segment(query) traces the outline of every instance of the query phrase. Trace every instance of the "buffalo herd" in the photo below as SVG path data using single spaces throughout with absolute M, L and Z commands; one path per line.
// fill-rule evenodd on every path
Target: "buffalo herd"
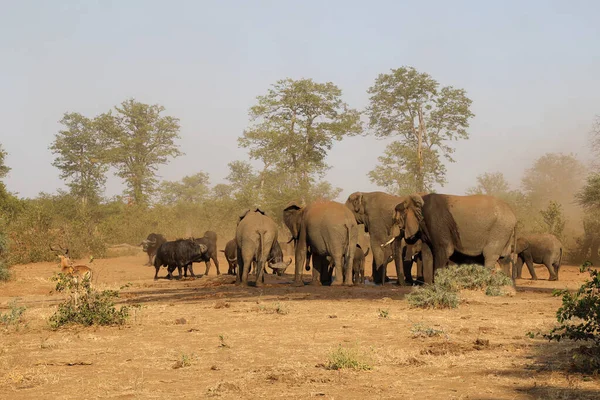
M 275 274 L 282 275 L 292 261 L 285 262 L 282 248 L 293 242 L 295 261 L 294 286 L 303 286 L 302 269 L 310 270 L 312 260 L 312 285 L 351 285 L 365 283 L 365 257 L 372 253 L 372 279 L 375 284 L 387 283 L 387 264 L 394 260 L 399 284 L 413 284 L 432 283 L 436 270 L 453 263 L 474 263 L 493 269 L 498 263 L 506 273 L 514 278 L 521 278 L 522 265 L 526 264 L 533 279 L 538 279 L 532 263 L 544 264 L 548 268 L 550 280 L 557 280 L 563 252 L 562 245 L 556 237 L 550 234 L 518 235 L 516 216 L 507 203 L 495 197 L 486 195 L 455 196 L 431 193 L 419 193 L 406 196 L 396 196 L 381 192 L 355 192 L 350 195 L 345 204 L 332 201 L 317 201 L 306 206 L 292 201 L 282 211 L 283 221 L 293 237 L 287 242 L 279 242 L 277 223 L 260 208 L 247 209 L 239 216 L 235 236 L 222 250 L 228 263 L 228 274 L 235 275 L 237 284 L 247 285 L 250 271 L 254 273 L 256 286 L 262 286 L 267 266 Z M 155 265 L 155 280 L 162 265 L 167 268 L 167 276 L 170 280 L 176 267 L 180 277 L 194 274 L 192 266 L 196 262 L 206 262 L 205 276 L 209 273 L 212 259 L 220 275 L 217 253 L 217 233 L 208 230 L 203 237 L 167 241 L 163 235 L 152 233 L 140 244 L 148 255 L 148 265 Z M 370 241 L 370 247 L 359 241 L 358 225 L 363 225 Z M 417 274 L 413 277 L 412 270 L 414 262 L 417 266 Z

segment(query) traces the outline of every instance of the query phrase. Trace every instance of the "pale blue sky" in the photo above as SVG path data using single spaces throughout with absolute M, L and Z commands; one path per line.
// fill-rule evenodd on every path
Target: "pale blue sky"
M 368 103 L 366 91 L 378 74 L 407 64 L 430 74 L 442 84 L 467 89 L 476 116 L 471 122 L 470 140 L 456 143 L 455 164 L 448 165 L 448 184 L 440 192 L 462 194 L 482 172 L 502 171 L 515 186 L 532 159 L 550 151 L 575 152 L 583 158 L 589 157 L 586 141 L 594 115 L 600 114 L 600 1 L 248 1 L 0 1 L 0 142 L 10 154 L 6 162 L 13 169 L 6 181 L 9 190 L 31 197 L 41 191 L 54 192 L 62 185 L 48 148 L 59 128 L 58 122 L 66 111 L 79 112 L 92 117 L 131 97 L 143 102 L 164 104 L 169 114 L 181 119 L 181 147 L 186 154 L 160 169 L 161 178 L 174 180 L 201 170 L 210 173 L 212 183 L 220 183 L 227 173 L 227 162 L 247 158 L 245 150 L 237 148 L 237 138 L 248 123 L 247 110 L 276 80 L 287 77 L 331 81 L 340 86 L 349 105 L 361 109 Z M 344 190 L 341 200 L 354 190 L 376 190 L 366 177 L 387 143 L 370 137 L 356 137 L 336 144 L 328 157 L 331 168 L 326 178 Z M 109 179 L 108 195 L 121 192 L 118 178 Z

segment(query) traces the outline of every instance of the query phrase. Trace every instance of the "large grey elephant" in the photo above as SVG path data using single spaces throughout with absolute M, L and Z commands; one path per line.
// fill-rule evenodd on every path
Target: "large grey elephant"
M 323 284 L 330 283 L 334 285 L 352 285 L 352 270 L 354 255 L 358 238 L 358 230 L 354 216 L 343 204 L 331 201 L 315 202 L 304 208 L 296 204 L 289 204 L 283 211 L 284 221 L 292 233 L 296 242 L 295 259 L 296 264 L 294 285 L 298 286 L 303 285 L 302 278 L 302 269 L 306 263 L 308 248 L 312 259 L 313 267 L 312 284 Z M 333 271 L 335 269 L 335 280 L 331 280 Z
M 397 234 L 397 240 L 393 241 L 390 246 L 383 246 L 389 239 L 392 231 L 394 211 L 396 205 L 404 201 L 407 197 L 400 197 L 381 192 L 354 192 L 347 198 L 346 205 L 353 213 L 358 224 L 364 224 L 365 232 L 369 233 L 371 250 L 373 258 L 372 265 L 373 281 L 377 284 L 384 284 L 386 277 L 387 264 L 394 258 L 399 285 L 404 282 L 414 284 L 411 271 L 413 261 L 412 259 L 416 252 L 407 248 L 402 242 L 400 233 Z
M 278 231 L 276 223 L 261 210 L 257 208 L 246 210 L 241 216 L 240 215 L 236 231 L 237 253 L 237 259 L 238 267 L 236 273 L 236 283 L 246 285 L 248 284 L 248 275 L 253 262 L 256 262 L 256 286 L 261 286 L 264 281 L 264 277 L 265 263 L 267 262 L 273 243 L 277 241 Z
M 525 236 L 518 237 L 516 246 L 517 262 L 513 272 L 513 278 L 522 278 L 522 271 L 523 263 L 527 263 L 526 264 L 533 280 L 537 280 L 537 276 L 534 268 L 533 263 L 545 265 L 549 272 L 549 280 L 552 281 L 558 280 L 558 274 L 561 263 L 563 251 L 562 244 L 558 238 L 551 234 L 533 234 Z
M 395 213 L 393 219 L 394 227 L 391 237 L 402 233 L 408 244 L 421 238 L 424 275 L 424 283 L 432 283 L 435 271 L 446 266 L 453 255 L 464 256 L 472 260 L 483 259 L 483 264 L 490 269 L 495 268 L 495 263 L 500 259 L 505 273 L 510 276 L 510 265 L 512 250 L 515 240 L 516 216 L 509 206 L 503 201 L 494 197 L 485 195 L 457 196 L 438 194 L 429 194 L 422 196 L 414 193 L 395 207 Z

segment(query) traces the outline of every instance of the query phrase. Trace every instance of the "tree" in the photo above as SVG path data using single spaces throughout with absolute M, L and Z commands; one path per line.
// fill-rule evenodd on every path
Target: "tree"
M 1 144 L 0 145 L 0 179 L 3 179 L 9 173 L 10 169 L 5 163 L 5 159 L 8 154 L 3 148 Z
M 293 80 L 288 78 L 274 83 L 266 95 L 257 97 L 258 103 L 249 110 L 251 125 L 238 140 L 241 147 L 248 148 L 251 158 L 262 161 L 264 165 L 261 177 L 268 171 L 288 172 L 303 195 L 308 192 L 316 177 L 323 176 L 328 167 L 325 161 L 325 157 L 335 141 L 341 140 L 344 136 L 362 133 L 359 112 L 350 108 L 342 101 L 340 89 L 332 83 L 317 83 L 310 79 Z M 261 180 L 260 188 L 264 188 L 264 180 Z
M 502 172 L 496 172 L 494 173 L 485 173 L 481 175 L 477 176 L 477 185 L 467 190 L 467 194 L 483 194 L 495 196 L 501 196 L 508 193 L 510 189 L 509 185 L 504 176 Z
M 469 110 L 472 102 L 466 95 L 465 90 L 446 87 L 439 88 L 439 83 L 426 73 L 420 73 L 411 67 L 402 67 L 385 74 L 380 74 L 372 87 L 367 90 L 370 95 L 370 104 L 366 110 L 369 117 L 369 125 L 376 137 L 385 138 L 396 136 L 401 139 L 387 146 L 386 156 L 393 153 L 393 157 L 384 157 L 381 161 L 384 167 L 387 160 L 393 162 L 389 167 L 398 171 L 393 181 L 400 182 L 409 181 L 400 185 L 396 183 L 396 187 L 411 188 L 414 184 L 417 192 L 430 191 L 433 182 L 443 185 L 445 181 L 445 172 L 440 157 L 444 156 L 448 161 L 453 162 L 452 154 L 455 150 L 446 142 L 461 139 L 468 139 L 469 119 L 475 115 Z M 379 176 L 377 168 L 370 177 Z
M 579 192 L 584 183 L 586 168 L 573 154 L 552 153 L 548 153 L 536 160 L 531 168 L 526 171 L 522 179 L 522 186 L 526 195 L 530 197 L 533 206 L 538 209 L 544 208 L 550 199 L 565 206 L 565 211 L 575 209 L 575 194 Z
M 379 163 L 374 169 L 368 173 L 370 180 L 380 186 L 384 187 L 389 193 L 401 196 L 423 191 L 432 192 L 434 183 L 444 184 L 446 168 L 441 162 L 437 150 L 427 148 L 423 150 L 423 182 L 419 182 L 419 175 L 417 155 L 411 146 L 401 142 L 395 141 L 388 145 L 385 150 L 384 155 L 378 157 Z
M 600 173 L 593 173 L 587 176 L 586 182 L 582 189 L 575 196 L 578 203 L 582 206 L 589 209 L 590 208 L 600 209 Z
M 558 203 L 554 201 L 550 201 L 547 208 L 540 211 L 544 224 L 545 232 L 550 233 L 554 235 L 560 239 L 562 239 L 565 226 L 565 220 L 562 209 L 562 206 Z
M 181 181 L 175 182 L 165 181 L 161 183 L 159 194 L 161 204 L 168 205 L 179 203 L 199 204 L 206 199 L 210 192 L 209 183 L 209 175 L 203 172 L 199 172 L 193 175 L 183 177 Z
M 171 157 L 176 157 L 183 154 L 175 142 L 179 137 L 179 119 L 169 116 L 160 115 L 166 110 L 162 105 L 148 105 L 130 99 L 123 102 L 120 107 L 115 107 L 115 113 L 109 112 L 97 117 L 98 128 L 105 134 L 108 141 L 107 152 L 107 159 L 117 170 L 117 176 L 123 178 L 128 188 L 128 193 L 136 204 L 147 204 L 148 198 L 157 181 L 156 174 L 159 165 L 166 164 Z
M 66 128 L 57 133 L 53 142 L 49 148 L 56 157 L 52 165 L 60 169 L 60 178 L 68 181 L 67 185 L 70 189 L 72 194 L 81 200 L 84 205 L 91 201 L 98 201 L 105 184 L 108 165 L 105 160 L 106 142 L 92 120 L 78 113 L 65 113 L 60 123 Z

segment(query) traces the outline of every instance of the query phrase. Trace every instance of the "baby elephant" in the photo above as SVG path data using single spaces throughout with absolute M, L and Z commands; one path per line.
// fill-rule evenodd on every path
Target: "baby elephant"
M 369 254 L 369 248 L 365 253 L 362 249 L 359 244 L 357 244 L 354 256 L 353 265 L 353 271 L 352 278 L 353 284 L 359 283 L 364 284 L 365 257 Z
M 549 280 L 554 281 L 558 280 L 558 274 L 561 262 L 563 250 L 561 242 L 553 235 L 549 234 L 535 234 L 517 238 L 517 247 L 516 252 L 518 256 L 517 264 L 513 270 L 513 278 L 521 278 L 523 263 L 526 263 L 533 280 L 537 280 L 537 276 L 532 263 L 540 264 L 544 264 L 547 268 L 549 272 Z

